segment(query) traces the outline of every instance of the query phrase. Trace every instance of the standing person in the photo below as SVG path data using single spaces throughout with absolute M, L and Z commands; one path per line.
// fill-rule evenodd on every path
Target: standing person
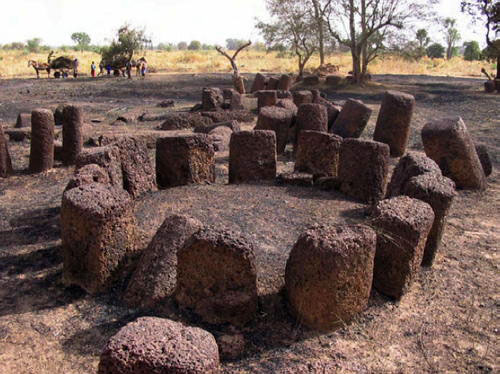
M 73 62 L 73 74 L 74 78 L 77 78 L 78 74 L 79 62 L 77 58 L 75 58 Z
M 147 71 L 147 63 L 145 59 L 141 64 L 141 75 L 144 79 Z
M 101 60 L 99 64 L 99 71 L 98 76 L 104 75 L 104 64 L 102 60 Z
M 130 60 L 128 62 L 127 60 L 126 67 L 126 72 L 128 79 L 131 79 L 131 74 L 132 64 Z
M 112 74 L 111 73 L 112 68 L 110 64 L 108 63 L 106 66 L 107 74 L 108 76 Z
M 96 66 L 94 61 L 92 61 L 91 66 L 91 76 L 94 77 L 96 76 Z

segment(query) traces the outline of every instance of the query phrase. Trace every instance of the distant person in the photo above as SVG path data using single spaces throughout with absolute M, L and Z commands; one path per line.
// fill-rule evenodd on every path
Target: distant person
M 104 69 L 105 67 L 103 62 L 101 61 L 99 64 L 99 71 L 98 76 L 100 76 L 104 75 Z
M 75 58 L 73 62 L 73 74 L 74 78 L 77 78 L 78 74 L 79 62 L 77 58 Z
M 107 64 L 106 67 L 108 77 L 110 74 L 111 76 L 111 72 L 112 68 L 110 64 Z
M 126 66 L 126 72 L 128 79 L 131 79 L 131 73 L 132 65 L 131 61 L 127 61 Z
M 91 66 L 91 76 L 94 77 L 96 76 L 96 66 L 94 61 L 92 61 Z
M 147 71 L 147 62 L 144 60 L 141 65 L 141 75 L 144 79 Z

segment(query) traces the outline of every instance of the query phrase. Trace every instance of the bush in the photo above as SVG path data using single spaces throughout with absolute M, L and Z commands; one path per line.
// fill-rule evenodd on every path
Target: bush
M 432 43 L 427 49 L 427 56 L 431 58 L 444 58 L 445 48 L 445 47 L 438 43 Z
M 201 48 L 201 43 L 199 41 L 195 40 L 192 40 L 188 47 L 188 50 L 200 50 Z
M 40 51 L 40 45 L 42 40 L 39 38 L 35 38 L 28 40 L 26 43 L 26 48 L 29 52 L 34 53 L 36 53 Z
M 177 49 L 180 50 L 187 50 L 188 45 L 187 44 L 186 42 L 179 42 L 177 45 Z
M 481 58 L 481 52 L 478 41 L 470 41 L 464 43 L 464 48 L 465 46 L 464 53 L 464 59 L 468 61 L 480 60 Z

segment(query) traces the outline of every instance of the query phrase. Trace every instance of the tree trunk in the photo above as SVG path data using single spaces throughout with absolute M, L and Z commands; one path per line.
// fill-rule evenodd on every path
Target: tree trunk
M 497 64 L 496 62 L 497 68 L 496 79 L 500 79 L 500 51 L 498 51 L 497 54 Z
M 313 0 L 314 10 L 314 17 L 315 17 L 318 29 L 319 54 L 320 56 L 320 66 L 324 65 L 325 61 L 324 44 L 324 38 L 323 19 L 322 15 L 320 11 L 320 5 L 318 1 L 319 0 Z
M 362 83 L 361 64 L 361 59 L 357 51 L 356 50 L 352 51 L 351 49 L 352 58 L 353 62 L 353 77 L 354 81 L 358 84 Z

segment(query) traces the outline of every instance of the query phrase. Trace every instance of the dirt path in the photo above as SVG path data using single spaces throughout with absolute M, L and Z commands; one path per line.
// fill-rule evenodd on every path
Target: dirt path
M 500 182 L 498 170 L 500 151 L 500 95 L 483 95 L 480 80 L 416 76 L 377 76 L 371 88 L 346 92 L 326 91 L 330 99 L 339 100 L 354 97 L 364 99 L 375 111 L 363 137 L 371 138 L 382 93 L 387 88 L 399 89 L 416 95 L 417 105 L 410 144 L 412 149 L 421 151 L 420 130 L 427 120 L 444 116 L 462 116 L 476 141 L 489 147 L 495 170 L 488 180 L 488 190 L 483 193 L 460 192 L 452 208 L 441 251 L 433 268 L 422 271 L 408 294 L 397 304 L 373 292 L 368 310 L 351 325 L 332 333 L 319 335 L 300 326 L 287 314 L 280 289 L 283 283 L 283 269 L 289 251 L 298 236 L 308 225 L 321 222 L 335 223 L 363 221 L 363 206 L 338 194 L 304 188 L 265 186 L 227 186 L 227 154 L 218 158 L 218 179 L 215 185 L 178 188 L 147 195 L 137 203 L 136 213 L 143 228 L 152 235 L 167 213 L 188 212 L 206 223 L 229 226 L 250 236 L 258 247 L 259 287 L 261 305 L 258 320 L 241 330 L 247 340 L 247 353 L 242 359 L 222 364 L 225 373 L 276 373 L 290 365 L 331 363 L 338 373 L 494 373 L 499 371 L 499 300 Z M 122 305 L 118 288 L 108 295 L 92 297 L 75 288 L 64 288 L 61 282 L 59 215 L 61 195 L 72 170 L 61 166 L 41 175 L 29 175 L 24 172 L 28 162 L 29 143 L 9 143 L 17 175 L 0 182 L 0 373 L 81 374 L 95 372 L 101 350 L 107 339 L 126 323 L 141 314 Z M 71 101 L 83 104 L 88 118 L 100 118 L 104 121 L 93 126 L 91 131 L 135 132 L 152 130 L 155 124 L 114 127 L 109 124 L 120 113 L 136 108 L 151 110 L 162 99 L 175 99 L 177 108 L 190 106 L 198 100 L 203 86 L 230 86 L 229 75 L 196 75 L 153 75 L 146 80 L 107 79 L 89 80 L 0 80 L 0 121 L 12 126 L 18 113 L 41 106 L 55 108 L 60 102 Z M 178 311 L 173 303 L 166 303 L 161 315 L 195 324 L 199 321 Z M 228 332 L 227 326 L 202 326 L 217 336 Z M 284 157 L 280 163 L 280 169 L 290 168 L 292 164 Z

